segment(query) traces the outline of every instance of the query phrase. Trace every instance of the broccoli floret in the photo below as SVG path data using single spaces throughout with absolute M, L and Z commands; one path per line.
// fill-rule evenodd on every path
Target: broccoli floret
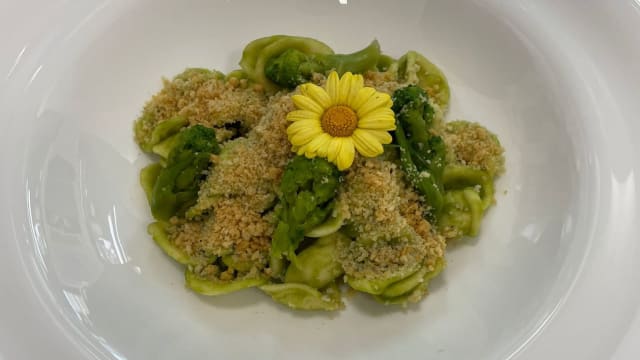
M 276 276 L 282 271 L 282 256 L 284 255 L 291 260 L 295 257 L 295 251 L 304 238 L 304 234 L 326 220 L 332 213 L 334 206 L 334 198 L 341 179 L 338 169 L 326 160 L 319 158 L 308 159 L 302 156 L 296 156 L 287 166 L 280 185 L 279 202 L 276 210 L 278 223 L 272 238 L 271 253 L 271 266 Z
M 151 192 L 150 205 L 153 216 L 157 219 L 165 221 L 174 216 L 183 216 L 185 211 L 196 203 L 200 182 L 204 179 L 205 173 L 209 166 L 211 153 L 219 154 L 219 148 L 215 138 L 215 130 L 201 125 L 195 125 L 179 132 L 166 162 L 166 166 L 161 170 Z
M 435 112 L 429 103 L 428 96 L 422 88 L 411 85 L 395 91 L 393 95 L 393 108 L 396 118 L 395 142 L 400 146 L 400 163 L 408 179 L 420 194 L 424 196 L 430 208 L 430 215 L 436 218 L 443 205 L 443 195 L 442 174 L 445 166 L 446 148 L 444 141 L 440 136 L 434 135 L 429 131 L 433 125 Z
M 289 48 L 277 56 L 270 58 L 267 63 L 265 69 L 265 73 L 267 78 L 276 84 L 283 87 L 292 89 L 301 84 L 309 81 L 314 73 L 325 73 L 331 70 L 336 70 L 340 76 L 346 72 L 359 73 L 377 69 L 378 64 L 381 56 L 380 47 L 378 41 L 374 40 L 370 45 L 363 49 L 351 54 L 329 54 L 305 53 L 293 48 Z

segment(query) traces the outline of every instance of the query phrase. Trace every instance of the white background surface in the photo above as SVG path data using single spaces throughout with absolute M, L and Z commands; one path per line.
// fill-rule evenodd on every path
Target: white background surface
M 0 359 L 58 358 L 62 359 L 229 358 L 333 358 L 536 359 L 635 359 L 640 357 L 640 252 L 637 233 L 639 194 L 638 190 L 640 115 L 640 4 L 633 1 L 405 1 L 351 1 L 345 6 L 333 1 L 282 1 L 269 5 L 256 1 L 30 1 L 0 5 L 0 186 L 0 288 Z M 463 118 L 484 123 L 499 135 L 507 150 L 507 173 L 498 184 L 498 204 L 488 215 L 479 240 L 449 250 L 449 266 L 442 277 L 433 283 L 431 295 L 418 306 L 405 311 L 384 308 L 361 296 L 348 300 L 346 311 L 331 315 L 299 314 L 277 306 L 255 290 L 211 300 L 184 290 L 180 269 L 161 254 L 144 232 L 149 215 L 137 183 L 137 172 L 145 160 L 132 141 L 132 123 L 145 100 L 160 87 L 159 76 L 173 76 L 188 65 L 232 71 L 246 42 L 274 32 L 314 36 L 343 52 L 359 49 L 376 36 L 386 52 L 397 57 L 411 48 L 422 52 L 442 68 L 449 78 L 453 95 L 449 119 Z

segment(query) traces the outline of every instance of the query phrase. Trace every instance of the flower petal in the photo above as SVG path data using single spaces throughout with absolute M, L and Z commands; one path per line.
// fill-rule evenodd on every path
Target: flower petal
M 380 108 L 370 112 L 370 113 L 365 116 L 361 118 L 358 122 L 358 128 L 368 129 L 383 130 L 393 130 L 396 128 L 394 114 L 392 110 L 388 108 Z
M 327 79 L 325 87 L 328 94 L 331 99 L 332 103 L 332 104 L 336 104 L 338 99 L 339 85 L 339 78 L 337 72 L 333 71 L 329 74 L 329 75 Z
M 304 120 L 297 121 L 293 123 L 292 123 L 288 126 L 286 130 L 288 135 L 292 136 L 299 132 L 308 128 L 317 128 L 321 130 L 321 125 L 319 120 L 311 119 L 306 119 Z
M 314 128 L 306 128 L 301 130 L 297 132 L 293 135 L 288 137 L 292 145 L 301 147 L 311 141 L 315 137 L 323 133 L 321 128 L 312 127 Z
M 355 151 L 353 139 L 350 137 L 341 138 L 342 142 L 340 150 L 336 159 L 336 164 L 339 170 L 344 170 L 350 167 L 353 163 L 355 156 Z
M 373 96 L 376 92 L 377 91 L 373 88 L 369 87 L 362 87 L 357 93 L 350 105 L 356 112 L 359 108 L 369 100 L 369 98 Z
M 346 104 L 351 107 L 352 107 L 353 104 L 360 90 L 363 88 L 364 84 L 364 80 L 362 75 L 361 74 L 357 74 L 353 76 L 353 77 L 351 86 L 349 90 L 349 94 L 347 96 L 346 100 Z
M 369 98 L 364 104 L 357 109 L 358 118 L 362 118 L 374 110 L 382 108 L 388 108 L 392 106 L 392 101 L 389 95 L 385 93 L 377 92 Z
M 340 152 L 342 145 L 342 138 L 338 137 L 333 137 L 329 143 L 327 150 L 327 159 L 331 162 L 335 162 L 335 161 L 337 157 Z
M 292 121 L 298 121 L 305 120 L 314 119 L 319 121 L 321 115 L 322 114 L 307 110 L 295 110 L 290 112 L 287 115 L 287 120 Z
M 362 155 L 366 157 L 374 157 L 379 155 L 383 153 L 383 149 L 382 145 L 375 136 L 371 135 L 367 130 L 356 129 L 352 135 L 356 150 Z
M 339 81 L 339 87 L 337 100 L 336 105 L 343 105 L 348 104 L 348 100 L 353 82 L 354 75 L 350 72 L 345 72 L 347 73 L 343 74 Z
M 329 134 L 323 133 L 311 140 L 305 147 L 305 153 L 308 157 L 312 157 L 316 155 L 322 157 L 326 157 L 329 143 L 332 138 Z M 313 156 L 309 156 L 310 153 Z
M 380 130 L 367 130 L 369 129 L 365 130 L 368 134 L 376 138 L 379 143 L 384 144 L 390 144 L 392 141 L 392 137 L 389 133 L 388 131 Z
M 307 83 L 300 86 L 300 89 L 303 94 L 309 97 L 319 104 L 324 110 L 332 106 L 332 102 L 331 98 L 326 91 L 322 88 L 314 84 L 310 83 Z
M 302 95 L 297 94 L 292 96 L 292 100 L 297 107 L 302 110 L 307 110 L 318 114 L 322 114 L 323 109 L 320 104 L 319 104 L 308 96 Z

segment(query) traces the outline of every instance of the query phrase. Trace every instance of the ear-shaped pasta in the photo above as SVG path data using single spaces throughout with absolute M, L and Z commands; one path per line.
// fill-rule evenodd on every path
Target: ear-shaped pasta
M 218 282 L 206 279 L 203 279 L 194 274 L 188 267 L 185 271 L 185 282 L 188 287 L 199 294 L 213 296 L 221 295 L 233 292 L 247 288 L 259 286 L 267 282 L 267 278 L 257 277 L 253 277 L 233 280 L 228 282 Z
M 450 165 L 445 168 L 443 175 L 443 181 L 445 189 L 444 204 L 442 213 L 438 224 L 450 238 L 465 236 L 475 236 L 478 234 L 480 225 L 484 211 L 494 202 L 494 190 L 493 181 L 487 172 L 466 166 L 456 165 Z
M 341 265 L 337 259 L 337 250 L 339 242 L 345 243 L 351 240 L 338 232 L 330 235 L 320 238 L 313 244 L 301 252 L 289 266 L 285 275 L 285 283 L 300 283 L 308 285 L 315 288 L 323 288 L 344 273 Z
M 347 284 L 356 290 L 368 293 L 374 295 L 378 295 L 383 293 L 393 284 L 401 281 L 412 276 L 414 274 L 418 272 L 421 266 L 419 264 L 415 264 L 414 266 L 402 269 L 396 273 L 387 277 L 374 279 L 360 278 L 349 276 L 345 277 Z
M 342 309 L 344 306 L 340 298 L 340 291 L 335 282 L 322 292 L 310 286 L 304 284 L 290 283 L 283 284 L 272 284 L 260 286 L 260 289 L 272 297 L 273 300 L 288 306 L 294 309 L 303 310 L 321 310 L 332 311 Z
M 154 120 L 151 114 L 143 114 L 143 116 L 136 121 L 135 127 L 136 137 L 143 139 L 144 135 L 143 132 L 147 130 L 148 127 L 152 127 L 148 140 L 140 142 L 140 145 L 143 150 L 148 152 L 152 151 L 153 147 L 172 135 L 178 132 L 182 128 L 186 126 L 189 122 L 183 117 L 179 116 L 160 122 L 153 124 Z
M 275 90 L 279 87 L 268 79 L 265 73 L 265 68 L 269 60 L 291 49 L 299 51 L 305 54 L 333 54 L 333 50 L 327 45 L 315 39 L 305 37 L 278 35 L 257 39 L 248 44 L 243 51 L 242 58 L 239 64 L 246 74 L 249 79 L 263 85 L 268 90 Z
M 425 57 L 419 53 L 414 51 L 410 51 L 398 59 L 397 65 L 398 79 L 412 84 L 416 84 L 423 88 L 429 95 L 435 99 L 437 104 L 445 111 L 448 107 L 450 95 L 450 91 L 447 79 L 440 69 Z
M 156 222 L 149 224 L 147 230 L 149 234 L 150 234 L 157 245 L 170 257 L 179 263 L 184 265 L 193 264 L 194 262 L 184 251 L 175 246 L 171 241 L 166 231 L 167 224 L 163 222 Z
M 428 290 L 429 282 L 438 275 L 444 269 L 445 265 L 444 259 L 438 259 L 431 271 L 428 271 L 425 266 L 411 276 L 396 283 L 388 287 L 383 294 L 373 296 L 376 300 L 386 305 L 405 305 L 409 302 L 416 302 L 422 298 Z
M 143 168 L 140 172 L 139 181 L 145 193 L 148 202 L 151 204 L 151 200 L 153 188 L 159 175 L 162 168 L 162 165 L 158 163 L 153 163 Z
M 468 188 L 474 188 L 482 200 L 482 210 L 486 210 L 494 201 L 494 189 L 493 180 L 487 172 L 466 166 L 454 165 L 449 165 L 445 167 L 443 174 L 443 182 L 445 190 L 458 190 Z

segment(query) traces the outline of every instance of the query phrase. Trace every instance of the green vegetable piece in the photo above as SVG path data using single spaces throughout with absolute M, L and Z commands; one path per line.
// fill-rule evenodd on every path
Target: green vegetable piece
M 419 53 L 414 51 L 409 51 L 398 60 L 398 76 L 401 80 L 418 85 L 428 93 L 442 109 L 446 109 L 449 103 L 450 91 L 447 79 L 440 69 Z
M 192 262 L 191 258 L 183 251 L 174 245 L 170 240 L 166 232 L 167 224 L 162 222 L 155 222 L 148 225 L 147 230 L 152 237 L 156 244 L 170 257 L 179 263 L 185 265 L 191 264 Z
M 166 221 L 173 216 L 183 216 L 186 210 L 193 205 L 196 201 L 200 183 L 204 178 L 210 162 L 210 155 L 219 153 L 219 148 L 215 138 L 215 130 L 200 125 L 196 125 L 180 132 L 173 148 L 169 154 L 166 167 L 161 170 L 158 176 L 151 195 L 151 210 L 154 217 L 159 220 Z
M 381 56 L 379 43 L 375 40 L 365 48 L 352 54 L 327 54 L 305 53 L 293 48 L 288 49 L 277 56 L 269 59 L 266 65 L 265 73 L 268 79 L 279 86 L 292 89 L 301 84 L 311 80 L 313 73 L 326 73 L 333 69 L 340 75 L 347 72 L 358 73 L 363 73 L 369 70 L 376 70 Z
M 272 284 L 260 286 L 260 289 L 272 297 L 273 300 L 297 310 L 318 310 L 333 311 L 341 309 L 345 306 L 340 299 L 340 293 L 338 287 L 329 287 L 324 294 L 314 288 L 304 284 L 288 283 L 283 284 Z
M 382 294 L 390 285 L 410 276 L 419 270 L 420 266 L 421 265 L 418 264 L 386 278 L 377 279 L 355 278 L 351 276 L 346 276 L 346 283 L 353 288 L 353 289 L 375 295 Z
M 466 188 L 462 190 L 448 191 L 445 195 L 445 205 L 438 226 L 441 227 L 452 227 L 458 229 L 462 235 L 472 236 L 476 236 L 478 233 L 483 214 L 483 202 L 478 193 L 472 188 Z
M 428 96 L 424 90 L 417 86 L 411 85 L 395 91 L 393 95 L 393 110 L 396 116 L 395 142 L 400 146 L 400 163 L 407 178 L 420 194 L 425 197 L 433 217 L 437 217 L 443 205 L 442 192 L 443 194 L 442 176 L 446 160 L 446 147 L 442 138 L 431 134 L 429 129 L 433 126 L 434 112 L 428 101 Z
M 343 214 L 336 209 L 330 217 L 323 223 L 315 227 L 309 231 L 304 235 L 307 237 L 318 238 L 332 234 L 337 232 L 341 228 L 344 223 L 345 219 Z
M 279 35 L 257 39 L 248 44 L 245 48 L 240 63 L 241 68 L 245 71 L 249 79 L 264 86 L 267 91 L 274 91 L 278 89 L 278 85 L 267 78 L 265 71 L 267 64 L 270 59 L 278 56 L 290 49 L 296 50 L 306 54 L 333 54 L 333 50 L 325 44 L 313 38 Z
M 305 233 L 322 223 L 332 214 L 334 206 L 334 199 L 339 184 L 341 180 L 340 173 L 335 166 L 324 159 L 318 158 L 311 159 L 301 156 L 295 156 L 287 166 L 283 175 L 279 189 L 279 203 L 276 210 L 278 223 L 272 237 L 271 252 L 271 267 L 276 276 L 281 272 L 283 264 L 280 260 L 284 254 L 290 260 L 295 258 L 295 251 L 303 239 Z
M 474 188 L 478 188 L 480 196 L 482 200 L 482 209 L 485 210 L 494 202 L 494 187 L 492 178 L 487 172 L 466 166 L 454 165 L 447 165 L 444 170 L 442 179 L 445 190 L 463 189 L 469 187 Z
M 286 283 L 300 283 L 308 285 L 315 288 L 321 288 L 327 285 L 344 273 L 341 264 L 338 262 L 336 254 L 338 242 L 347 243 L 351 240 L 338 232 L 334 234 L 320 238 L 313 244 L 296 256 L 296 261 L 291 263 L 286 271 L 285 280 Z
M 172 135 L 177 133 L 181 129 L 189 123 L 184 117 L 178 116 L 171 119 L 161 122 L 153 129 L 149 143 L 143 146 L 149 148 L 145 151 L 151 151 L 155 145 L 166 139 Z
M 144 191 L 148 201 L 150 204 L 154 185 L 163 167 L 158 163 L 152 163 L 141 170 L 139 178 L 140 184 Z
M 267 278 L 251 278 L 234 280 L 228 283 L 216 282 L 198 277 L 198 276 L 188 269 L 185 269 L 185 282 L 188 287 L 199 294 L 210 296 L 214 296 L 226 294 L 247 288 L 259 286 L 267 282 Z

